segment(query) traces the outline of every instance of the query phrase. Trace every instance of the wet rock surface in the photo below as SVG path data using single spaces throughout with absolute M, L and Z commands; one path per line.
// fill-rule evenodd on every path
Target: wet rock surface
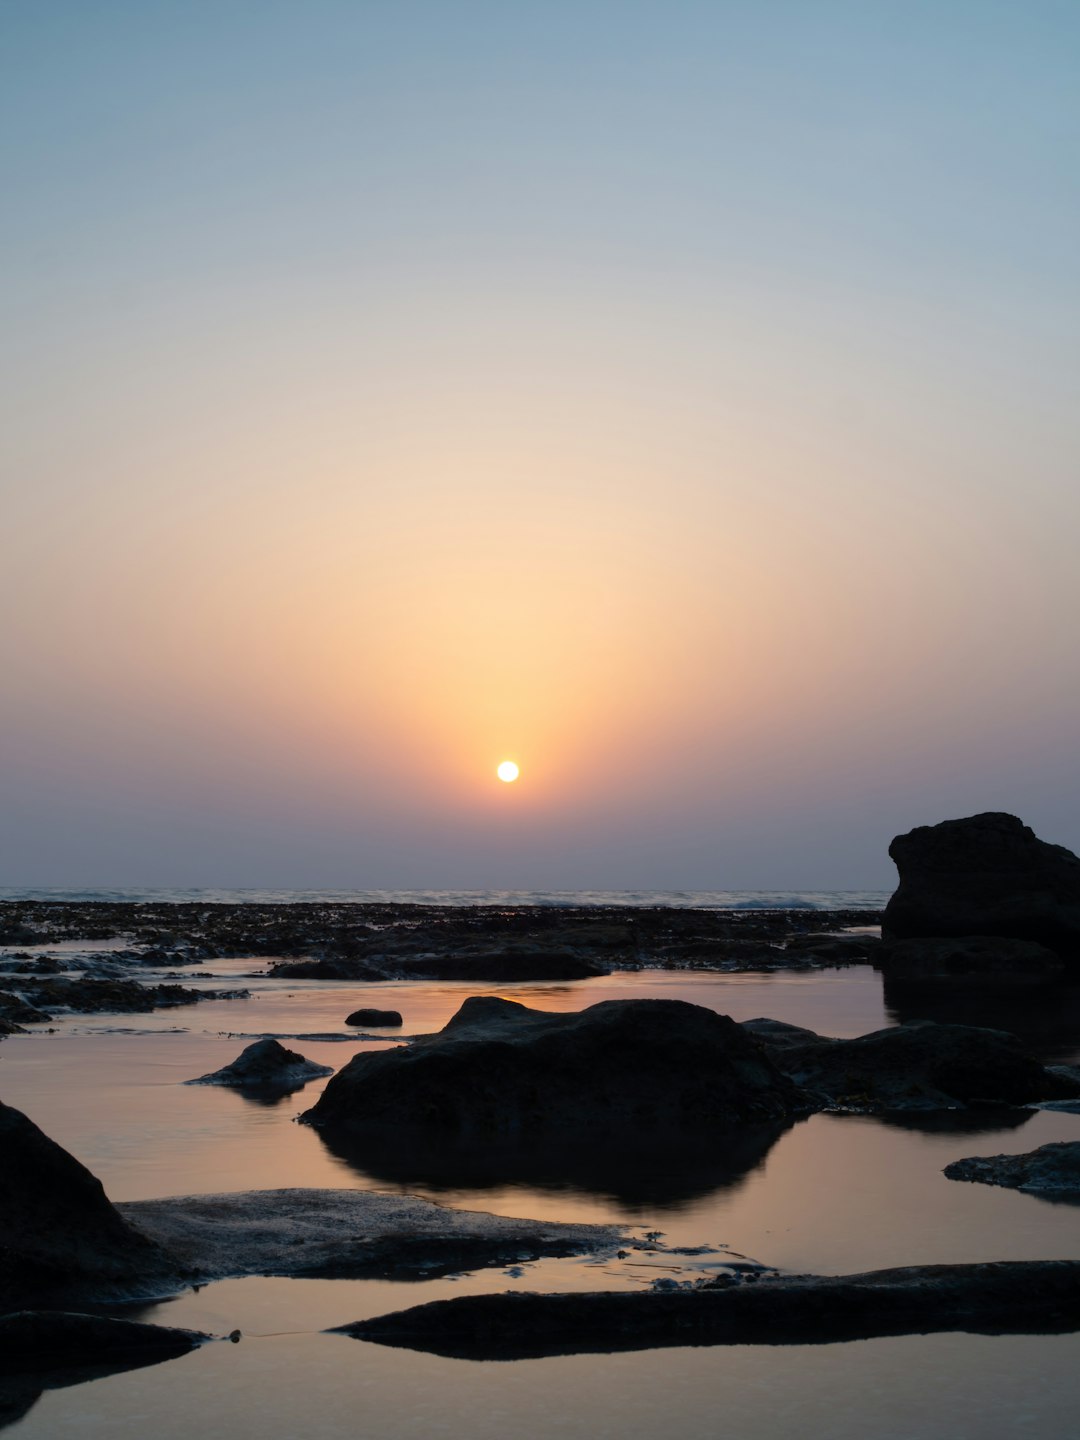
M 881 1336 L 952 1331 L 975 1333 L 1056 1333 L 1080 1329 L 1080 1261 L 1039 1261 L 907 1267 L 839 1277 L 767 1277 L 741 1283 L 725 1276 L 720 1284 L 676 1292 L 553 1294 L 508 1293 L 467 1296 L 430 1303 L 339 1328 L 356 1338 L 452 1357 L 493 1360 L 694 1345 L 743 1344 L 819 1344 Z
M 201 990 L 174 984 L 146 985 L 130 979 L 61 978 L 43 980 L 35 979 L 20 986 L 22 998 L 29 1004 L 45 1012 L 72 1011 L 78 1013 L 147 1013 L 156 1009 L 180 1006 L 216 999 L 241 999 L 249 996 L 247 990 Z
M 873 1112 L 894 1109 L 945 1109 L 966 1105 L 1023 1105 L 1034 1101 L 1074 1098 L 1076 1080 L 1043 1066 L 1023 1052 L 1018 1041 L 1007 1033 L 964 1026 L 918 1021 L 847 1040 L 833 1039 L 771 1020 L 746 1021 L 743 1028 L 758 1038 L 779 1068 L 816 1104 Z
M 245 1048 L 237 1059 L 227 1066 L 185 1083 L 273 1091 L 298 1089 L 312 1079 L 333 1073 L 333 1068 L 309 1060 L 300 1053 L 287 1049 L 276 1040 L 268 1038 L 256 1041 Z
M 1003 812 L 991 812 L 917 828 L 894 839 L 888 850 L 899 871 L 899 886 L 886 907 L 882 922 L 884 938 L 998 936 L 1034 941 L 1074 957 L 1080 954 L 1080 859 L 1063 847 L 1043 842 L 1019 818 Z
M 353 1133 L 403 1128 L 457 1135 L 511 1136 L 544 1133 L 635 1137 L 643 1131 L 712 1129 L 784 1119 L 800 1109 L 796 1089 L 751 1038 L 729 1018 L 676 999 L 607 1001 L 569 1014 L 539 1011 L 496 997 L 472 997 L 436 1035 L 418 1038 L 411 1046 L 357 1055 L 332 1079 L 315 1107 L 300 1118 L 319 1127 Z
M 623 1234 L 617 1227 L 518 1219 L 446 1208 L 422 1198 L 351 1190 L 281 1189 L 131 1202 L 118 1207 L 124 1218 L 149 1236 L 200 1282 L 244 1275 L 390 1277 L 428 1276 L 544 1255 L 582 1254 L 614 1248 Z
M 48 1137 L 22 1113 L 0 1102 L 0 1309 L 48 1304 L 56 1296 L 65 1302 L 82 1295 L 98 1298 L 154 1293 L 160 1285 L 176 1281 L 176 1267 L 153 1241 L 124 1219 L 107 1198 L 100 1182 L 77 1160 Z
M 943 1172 L 948 1179 L 981 1183 L 1015 1189 L 1047 1199 L 1066 1200 L 1080 1204 L 1080 1142 L 1062 1142 L 1048 1144 L 1023 1154 L 965 1158 L 947 1166 Z

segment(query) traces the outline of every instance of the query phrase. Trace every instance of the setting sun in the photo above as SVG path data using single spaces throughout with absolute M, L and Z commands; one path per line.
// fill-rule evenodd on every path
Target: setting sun
M 504 782 L 508 783 L 516 781 L 519 776 L 519 767 L 515 762 L 507 760 L 500 763 L 497 768 L 497 774 L 499 779 Z

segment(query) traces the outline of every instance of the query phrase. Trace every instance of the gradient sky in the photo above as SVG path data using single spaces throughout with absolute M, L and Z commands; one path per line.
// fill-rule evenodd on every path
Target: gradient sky
M 0 884 L 749 888 L 891 887 L 888 839 L 913 825 L 992 808 L 1017 812 L 1046 838 L 1080 849 L 1080 475 L 1080 85 L 1080 7 L 1071 0 L 640 0 L 93 0 L 0 0 L 4 388 L 0 670 Z M 493 774 L 504 757 L 522 765 L 515 787 Z

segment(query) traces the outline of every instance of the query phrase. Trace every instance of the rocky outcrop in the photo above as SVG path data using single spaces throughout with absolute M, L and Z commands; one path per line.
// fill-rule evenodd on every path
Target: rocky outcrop
M 404 1023 L 400 1012 L 393 1010 L 384 1010 L 372 1008 L 362 1008 L 352 1012 L 346 1019 L 345 1023 L 352 1026 L 399 1027 Z
M 225 1087 L 283 1091 L 298 1089 L 312 1079 L 334 1073 L 332 1068 L 309 1060 L 300 1053 L 287 1049 L 274 1039 L 266 1037 L 246 1047 L 234 1062 L 216 1071 L 186 1082 L 190 1084 L 216 1085 Z
M 697 1289 L 656 1292 L 608 1292 L 549 1294 L 518 1292 L 463 1296 L 434 1302 L 341 1327 L 339 1331 L 365 1340 L 448 1356 L 493 1360 L 694 1345 L 745 1344 L 819 1344 L 881 1336 L 957 1331 L 972 1333 L 1060 1333 L 1080 1329 L 1080 1261 L 1034 1261 L 909 1267 L 845 1276 L 772 1276 L 740 1282 L 729 1276 Z
M 920 937 L 999 936 L 1033 941 L 1063 952 L 1080 951 L 1080 859 L 1065 848 L 1042 841 L 1015 816 L 995 811 L 915 829 L 894 839 L 888 850 L 899 871 L 899 884 L 883 915 L 883 934 L 887 940 Z
M 100 1181 L 20 1112 L 0 1102 L 0 1308 L 51 1303 L 59 1296 L 63 1304 L 83 1294 L 98 1297 L 153 1293 L 156 1280 L 175 1273 L 175 1267 L 155 1243 L 124 1219 L 107 1198 Z
M 965 1158 L 947 1166 L 943 1172 L 949 1179 L 976 1182 L 1016 1189 L 1050 1200 L 1067 1200 L 1080 1203 L 1080 1142 L 1050 1143 L 1025 1154 Z
M 747 1021 L 744 1028 L 760 1040 L 779 1068 L 817 1104 L 870 1112 L 893 1109 L 943 1109 L 972 1104 L 1019 1105 L 1041 1100 L 1068 1099 L 1078 1093 L 1077 1082 L 1039 1064 L 1023 1052 L 1015 1038 L 1004 1032 L 918 1021 L 848 1040 L 832 1039 L 770 1020 Z
M 185 1354 L 212 1337 L 202 1332 L 80 1313 L 51 1311 L 21 1311 L 0 1316 L 0 1372 L 40 1372 L 77 1366 L 151 1363 Z
M 474 997 L 467 1000 L 440 1033 L 418 1039 L 411 1046 L 358 1055 L 332 1079 L 316 1106 L 301 1118 L 309 1124 L 346 1132 L 412 1129 L 465 1136 L 572 1135 L 632 1141 L 644 1131 L 676 1132 L 775 1121 L 796 1112 L 800 1102 L 794 1087 L 738 1025 L 708 1009 L 673 1000 L 611 1000 L 571 1013 L 542 1012 L 496 997 Z
M 1002 937 L 976 935 L 964 937 L 906 939 L 882 945 L 875 960 L 876 966 L 887 979 L 912 985 L 992 986 L 997 987 L 1040 986 L 1054 980 L 1064 972 L 1064 962 L 1056 952 L 1036 942 Z
M 146 1013 L 156 1009 L 192 1004 L 208 1000 L 248 998 L 248 990 L 202 990 L 174 984 L 145 985 L 129 979 L 74 979 L 62 977 L 30 983 L 21 987 L 24 999 L 45 1010 L 68 1010 L 80 1013 Z

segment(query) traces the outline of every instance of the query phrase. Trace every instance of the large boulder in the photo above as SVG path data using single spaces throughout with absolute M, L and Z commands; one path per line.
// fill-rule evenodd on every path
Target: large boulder
M 0 1309 L 13 1309 L 29 1301 L 50 1303 L 57 1298 L 152 1293 L 154 1278 L 176 1271 L 160 1247 L 122 1218 L 107 1198 L 99 1180 L 20 1112 L 0 1102 Z
M 1071 1098 L 1080 1092 L 1079 1082 L 1045 1067 L 1024 1053 L 1011 1034 L 967 1026 L 918 1021 L 846 1040 L 823 1037 L 799 1028 L 765 1020 L 745 1022 L 744 1028 L 757 1037 L 783 1071 L 818 1104 L 862 1111 L 951 1109 L 971 1104 L 1019 1105 L 1037 1101 Z
M 994 936 L 975 935 L 962 937 L 905 939 L 883 944 L 877 953 L 875 965 L 887 979 L 917 985 L 944 985 L 1009 987 L 1041 985 L 1056 979 L 1064 971 L 1064 962 L 1056 952 L 1034 941 Z
M 605 1001 L 578 1012 L 551 1014 L 492 996 L 468 999 L 441 1032 L 393 1050 L 359 1054 L 332 1079 L 316 1106 L 301 1118 L 317 1126 L 345 1132 L 423 1130 L 440 1135 L 511 1137 L 538 1134 L 630 1141 L 645 1131 L 655 1133 L 781 1120 L 799 1108 L 799 1095 L 757 1043 L 729 1018 L 676 999 Z
M 1042 841 L 1014 815 L 990 812 L 917 828 L 894 839 L 888 850 L 899 871 L 899 884 L 883 915 L 883 934 L 887 940 L 918 937 L 1001 936 L 1034 941 L 1061 951 L 1080 951 L 1080 859 L 1065 848 Z

